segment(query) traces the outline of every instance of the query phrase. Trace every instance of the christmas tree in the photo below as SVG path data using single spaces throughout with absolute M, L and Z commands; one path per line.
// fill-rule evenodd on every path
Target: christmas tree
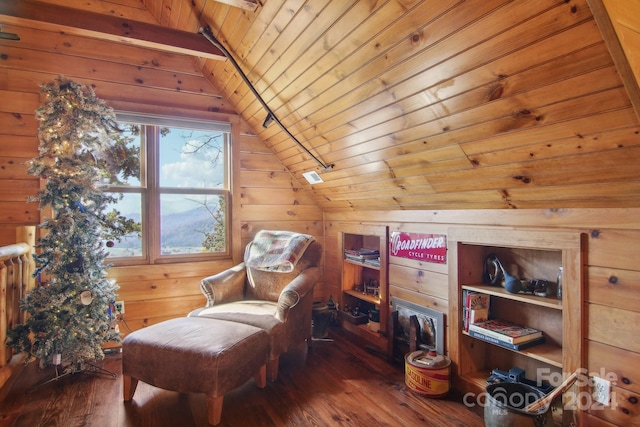
M 109 307 L 116 299 L 117 284 L 106 276 L 108 267 L 104 262 L 108 254 L 106 247 L 126 234 L 139 231 L 139 225 L 109 206 L 120 198 L 121 194 L 105 192 L 110 185 L 122 183 L 126 178 L 139 175 L 139 149 L 130 145 L 131 140 L 124 137 L 118 128 L 114 111 L 98 98 L 90 87 L 60 77 L 41 86 L 46 99 L 36 113 L 39 123 L 39 155 L 30 161 L 28 172 L 41 178 L 45 186 L 33 200 L 38 201 L 41 209 L 50 208 L 51 218 L 46 218 L 41 225 L 44 235 L 38 240 L 35 258 L 39 285 L 22 300 L 22 307 L 28 314 L 27 320 L 9 332 L 8 344 L 18 351 L 39 359 L 41 367 L 50 365 L 63 366 L 65 374 L 87 370 L 87 364 L 104 357 L 103 343 L 120 340 L 117 329 L 112 327 L 113 318 Z

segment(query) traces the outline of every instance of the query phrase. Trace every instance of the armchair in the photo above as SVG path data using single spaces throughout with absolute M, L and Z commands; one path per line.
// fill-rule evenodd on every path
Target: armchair
M 322 254 L 322 246 L 310 236 L 294 233 L 275 231 L 260 231 L 246 247 L 243 262 L 227 270 L 203 279 L 200 284 L 201 290 L 206 298 L 206 305 L 189 313 L 189 317 L 200 317 L 232 321 L 257 327 L 267 331 L 269 338 L 269 350 L 267 366 L 267 375 L 270 381 L 277 380 L 279 356 L 293 346 L 311 338 L 311 327 L 313 296 L 313 289 L 320 277 L 319 265 Z

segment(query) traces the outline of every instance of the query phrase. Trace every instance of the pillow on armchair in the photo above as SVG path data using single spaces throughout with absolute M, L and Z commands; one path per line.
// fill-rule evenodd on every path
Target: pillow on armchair
M 283 288 L 304 270 L 317 264 L 318 255 L 303 257 L 308 247 L 315 242 L 314 236 L 284 231 L 263 231 L 257 233 L 253 240 L 246 246 L 244 258 L 247 275 L 247 285 L 244 298 L 273 301 L 278 301 Z

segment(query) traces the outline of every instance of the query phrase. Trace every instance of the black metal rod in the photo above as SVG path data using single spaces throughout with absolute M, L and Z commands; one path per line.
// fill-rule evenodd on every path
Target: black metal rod
M 266 111 L 268 117 L 270 116 L 289 137 L 322 167 L 322 171 L 327 171 L 333 169 L 333 165 L 327 165 L 317 157 L 308 149 L 286 128 L 273 111 L 272 111 L 252 84 L 230 52 L 218 41 L 212 33 L 209 28 L 200 27 L 199 32 L 205 36 L 211 43 L 221 50 L 226 57 L 230 60 L 244 81 Z

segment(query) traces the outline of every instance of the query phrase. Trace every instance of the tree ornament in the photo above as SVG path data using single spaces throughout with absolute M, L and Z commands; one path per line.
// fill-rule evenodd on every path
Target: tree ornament
M 110 248 L 114 247 L 115 243 L 113 242 L 115 241 L 109 240 L 106 242 L 106 246 Z
M 74 207 L 81 212 L 84 213 L 86 212 L 82 204 L 78 201 L 77 200 L 74 204 Z
M 90 305 L 93 300 L 93 295 L 91 291 L 89 290 L 84 290 L 80 295 L 80 300 L 83 305 Z

